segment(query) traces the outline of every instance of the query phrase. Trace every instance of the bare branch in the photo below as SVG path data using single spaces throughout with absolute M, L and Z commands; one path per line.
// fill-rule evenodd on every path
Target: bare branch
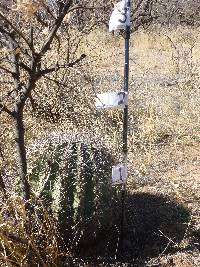
M 0 69 L 1 69 L 6 72 L 12 75 L 13 77 L 14 73 L 15 72 L 13 72 L 8 69 L 7 69 L 4 67 L 0 65 Z
M 9 24 L 13 30 L 24 40 L 31 50 L 32 50 L 32 46 L 31 48 L 29 41 L 28 40 L 20 30 L 16 28 L 10 20 L 1 13 L 3 12 L 0 12 L 0 16 L 7 24 L 8 22 L 8 26 Z
M 40 77 L 53 72 L 56 71 L 57 71 L 62 68 L 67 68 L 72 67 L 77 64 L 85 58 L 86 56 L 87 55 L 83 54 L 80 56 L 81 57 L 77 59 L 73 62 L 61 65 L 56 65 L 53 67 L 47 69 L 41 70 L 41 73 L 40 71 L 38 75 L 40 76 Z
M 16 89 L 13 89 L 10 91 L 5 95 L 1 97 L 1 102 L 5 102 L 12 94 L 12 93 L 16 91 Z M 6 83 L 10 83 L 12 82 L 8 82 Z M 2 84 L 2 81 L 1 82 Z
M 1 26 L 0 27 L 0 32 L 5 35 L 8 36 L 12 37 L 11 36 L 11 33 L 6 30 Z
M 13 43 L 13 39 L 11 37 L 8 44 L 9 46 L 9 48 L 12 52 L 10 58 L 10 59 L 12 63 L 11 62 L 11 67 L 13 74 L 12 74 L 15 84 L 15 85 L 18 90 L 19 91 L 21 87 L 20 78 L 19 60 L 19 53 L 17 53 L 15 52 L 16 46 L 15 48 L 15 43 Z
M 44 76 L 42 77 L 50 81 L 55 83 L 56 85 L 62 87 L 60 86 L 66 87 L 68 85 L 65 81 L 66 79 L 63 81 L 65 82 L 62 82 L 58 80 L 51 78 L 47 76 Z
M 35 101 L 32 96 L 30 92 L 30 94 L 29 97 L 32 108 L 32 109 L 35 113 L 36 109 L 36 105 Z
M 13 117 L 13 112 L 9 110 L 6 106 L 1 103 L 0 104 L 0 113 L 3 112 L 5 112 L 9 115 Z
M 50 16 L 55 20 L 56 19 L 54 15 L 51 11 L 48 5 L 47 6 L 43 0 L 41 4 L 42 4 L 42 5 Z
M 5 194 L 6 193 L 6 189 L 3 177 L 1 173 L 1 169 L 0 171 L 0 191 L 1 189 L 4 193 Z M 2 152 L 1 152 L 0 153 L 2 156 Z M 0 152 L 1 150 L 1 149 L 0 147 Z
M 40 14 L 34 13 L 36 14 L 34 14 L 38 22 L 42 24 L 43 26 L 48 27 L 49 26 L 48 23 L 41 18 Z
M 65 3 L 60 14 L 59 13 L 59 17 L 56 19 L 51 31 L 40 52 L 39 54 L 42 55 L 48 50 L 49 50 L 51 44 L 54 38 L 55 37 L 58 30 L 63 21 L 64 18 L 73 2 L 72 0 L 68 0 L 67 3 Z
M 22 62 L 19 62 L 19 66 L 29 73 L 31 72 L 31 70 L 27 65 Z
M 68 10 L 68 13 L 72 12 L 72 11 L 80 9 L 89 10 L 99 10 L 97 9 L 106 8 L 103 6 L 97 7 L 93 7 L 85 6 L 77 5 L 73 7 Z

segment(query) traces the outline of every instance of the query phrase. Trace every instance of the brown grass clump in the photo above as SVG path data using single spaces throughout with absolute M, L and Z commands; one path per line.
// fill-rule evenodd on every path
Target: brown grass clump
M 22 198 L 17 195 L 12 195 L 6 196 L 1 194 L 0 217 L 0 262 L 1 266 L 37 266 L 41 266 L 45 267 L 52 266 L 60 266 L 62 257 L 67 255 L 66 249 L 64 255 L 61 245 L 61 241 L 57 231 L 55 222 L 43 207 L 41 203 L 35 204 L 32 208 L 32 214 L 27 214 L 25 207 L 25 204 Z

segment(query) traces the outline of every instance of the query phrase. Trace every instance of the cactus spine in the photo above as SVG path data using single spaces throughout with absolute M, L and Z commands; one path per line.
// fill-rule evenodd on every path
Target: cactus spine
M 86 235 L 90 236 L 102 225 L 108 225 L 108 222 L 111 220 L 109 207 L 112 201 L 111 186 L 110 180 L 112 164 L 112 158 L 103 148 L 99 149 L 90 144 L 76 142 L 66 143 L 55 146 L 54 152 L 51 157 L 51 161 L 48 165 L 44 157 L 43 162 L 44 166 L 41 168 L 41 161 L 40 159 L 38 169 L 36 164 L 34 175 L 35 179 L 39 180 L 43 177 L 44 183 L 39 194 L 43 198 L 46 205 L 51 206 L 52 211 L 57 217 L 61 232 L 66 242 L 73 239 L 76 231 L 77 236 Z M 41 169 L 44 171 L 41 174 Z

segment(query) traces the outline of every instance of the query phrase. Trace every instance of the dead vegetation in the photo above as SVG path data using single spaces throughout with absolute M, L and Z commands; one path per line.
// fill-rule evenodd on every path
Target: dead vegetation
M 200 265 L 199 251 L 200 247 L 200 165 L 199 126 L 200 110 L 199 99 L 200 93 L 199 84 L 200 64 L 199 49 L 200 38 L 199 29 L 178 26 L 178 28 L 154 27 L 133 34 L 131 40 L 130 63 L 129 132 L 129 177 L 126 204 L 126 255 L 120 262 L 117 258 L 120 219 L 111 227 L 110 232 L 102 232 L 102 237 L 81 248 L 77 251 L 68 251 L 63 254 L 63 250 L 59 247 L 60 237 L 56 230 L 56 223 L 43 211 L 45 218 L 39 218 L 40 231 L 36 232 L 39 236 L 43 230 L 42 246 L 33 230 L 31 234 L 25 232 L 26 218 L 20 197 L 15 195 L 9 197 L 5 202 L 2 197 L 0 223 L 1 256 L 2 266 L 34 266 L 35 262 L 41 266 L 130 266 L 195 267 Z M 117 90 L 123 86 L 123 39 L 119 36 L 112 36 L 98 30 L 85 37 L 78 49 L 78 54 L 85 53 L 89 55 L 86 62 L 65 73 L 65 86 L 57 86 L 51 81 L 39 83 L 39 88 L 45 87 L 49 94 L 44 106 L 43 90 L 39 90 L 39 95 L 34 96 L 39 103 L 40 109 L 35 113 L 25 110 L 27 146 L 36 145 L 39 139 L 45 139 L 52 132 L 63 134 L 77 134 L 89 139 L 94 138 L 111 149 L 116 159 L 120 161 L 122 124 L 122 115 L 120 111 L 107 111 L 100 113 L 95 110 L 94 103 L 95 94 L 99 92 Z M 4 146 L 0 147 L 3 175 L 11 189 L 14 183 L 12 179 L 16 170 L 15 156 L 13 148 L 14 142 L 11 123 L 6 116 L 1 115 L 1 140 Z M 53 114 L 58 111 L 58 115 L 54 121 L 47 119 L 46 115 Z M 29 174 L 31 171 L 31 164 L 36 156 L 30 155 Z M 28 250 L 33 252 L 30 265 Z

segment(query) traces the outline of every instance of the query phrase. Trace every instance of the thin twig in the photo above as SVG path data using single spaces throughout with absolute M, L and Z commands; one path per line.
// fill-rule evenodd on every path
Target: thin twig
M 29 41 L 28 40 L 20 30 L 16 28 L 10 20 L 1 13 L 3 12 L 0 12 L 0 16 L 5 22 L 9 24 L 14 31 L 24 40 L 31 50 L 32 50 L 32 46 L 31 48 Z

